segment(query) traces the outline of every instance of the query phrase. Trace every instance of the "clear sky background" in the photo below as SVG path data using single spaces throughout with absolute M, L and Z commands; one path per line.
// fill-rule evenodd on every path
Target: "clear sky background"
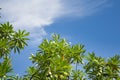
M 120 54 L 120 0 L 69 0 L 8 0 L 0 0 L 0 7 L 2 8 L 1 13 L 2 18 L 1 18 L 0 22 L 4 22 L 8 21 L 12 23 L 15 27 L 14 26 L 15 30 L 21 29 L 25 29 L 31 33 L 30 37 L 31 41 L 29 42 L 29 46 L 25 48 L 26 49 L 22 51 L 20 55 L 16 54 L 12 54 L 13 58 L 13 67 L 16 73 L 20 75 L 24 74 L 27 67 L 31 65 L 31 61 L 29 61 L 28 57 L 29 57 L 31 53 L 35 53 L 38 48 L 37 47 L 41 42 L 43 38 L 50 38 L 51 33 L 56 33 L 61 35 L 64 39 L 65 38 L 73 44 L 80 43 L 84 44 L 86 49 L 86 53 L 94 51 L 96 55 L 104 57 L 108 57 L 112 56 L 116 54 Z

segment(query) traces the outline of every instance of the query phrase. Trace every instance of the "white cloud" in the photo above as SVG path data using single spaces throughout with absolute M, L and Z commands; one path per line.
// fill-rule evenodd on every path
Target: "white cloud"
M 76 17 L 74 16 L 80 17 L 89 16 L 98 11 L 101 9 L 102 9 L 108 5 L 107 2 L 110 0 L 70 0 L 72 1 L 68 0 L 65 0 L 63 3 L 65 7 L 64 6 L 64 11 L 66 11 L 65 14 L 71 17 Z
M 60 15 L 59 14 L 60 12 L 58 11 L 61 11 L 61 6 L 59 0 L 5 0 L 4 2 L 0 3 L 0 4 L 2 8 L 3 12 L 2 12 L 5 17 L 6 15 L 6 19 L 4 20 L 7 20 L 11 22 L 16 26 L 20 28 L 21 27 L 33 28 L 38 27 L 45 27 L 43 26 L 48 25 L 52 23 L 53 23 L 54 18 L 55 18 Z
M 79 16 L 80 17 L 88 16 L 94 13 L 98 10 L 105 6 L 105 3 L 109 0 L 0 0 L 0 6 L 2 9 L 2 13 L 1 11 L 2 16 L 2 20 L 4 21 L 8 21 L 12 23 L 15 27 L 15 29 L 25 29 L 31 32 L 31 36 L 35 35 L 33 36 L 41 37 L 47 34 L 44 29 L 44 27 L 53 23 L 54 23 L 55 19 L 66 16 L 71 17 Z

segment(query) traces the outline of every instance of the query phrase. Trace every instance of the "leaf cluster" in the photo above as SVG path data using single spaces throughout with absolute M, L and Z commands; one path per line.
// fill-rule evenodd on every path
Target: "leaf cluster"
M 20 50 L 24 49 L 25 45 L 26 47 L 27 45 L 26 41 L 29 40 L 27 37 L 29 34 L 29 32 L 24 31 L 26 30 L 21 31 L 21 30 L 16 31 L 14 30 L 12 25 L 8 22 L 7 23 L 1 24 L 0 25 L 0 62 L 1 60 L 0 65 L 0 77 L 1 79 L 6 77 L 7 76 L 9 75 L 7 74 L 13 71 L 11 61 L 10 53 L 12 52 L 17 53 L 17 52 L 20 53 Z
M 35 54 L 37 55 L 33 55 L 33 53 L 30 58 L 35 65 L 34 70 L 38 72 L 31 75 L 34 80 L 34 78 L 35 76 L 39 76 L 38 80 L 39 79 L 44 80 L 50 79 L 59 80 L 63 79 L 61 80 L 67 80 L 65 79 L 69 78 L 70 72 L 72 69 L 72 65 L 70 64 L 75 63 L 82 63 L 83 55 L 83 54 L 85 51 L 84 46 L 80 44 L 80 45 L 78 44 L 74 45 L 70 45 L 70 43 L 65 40 L 66 39 L 60 37 L 59 35 L 53 34 L 51 40 L 44 39 L 42 43 L 39 45 L 39 49 L 37 53 Z M 32 69 L 33 71 L 33 68 Z
M 54 34 L 53 34 L 51 39 L 50 40 L 46 39 L 44 39 L 40 45 L 38 47 L 38 51 L 37 51 L 28 58 L 32 61 L 33 65 L 28 68 L 27 71 L 26 75 L 22 76 L 14 76 L 10 74 L 13 72 L 10 55 L 13 51 L 13 53 L 20 53 L 21 50 L 24 49 L 25 46 L 27 46 L 27 40 L 30 40 L 26 37 L 30 34 L 24 30 L 20 30 L 16 31 L 14 30 L 12 25 L 8 22 L 7 23 L 1 24 L 0 25 L 0 79 L 7 80 L 120 80 L 120 55 L 116 55 L 107 59 L 102 57 L 96 56 L 94 52 L 93 53 L 89 53 L 86 55 L 85 56 L 86 49 L 85 51 L 84 45 L 80 44 L 73 44 L 69 43 L 66 39 L 60 37 L 60 35 Z M 80 66 L 83 69 L 81 70 L 80 71 Z M 76 65 L 76 67 L 74 66 L 72 65 Z
M 100 57 L 98 57 L 94 54 L 96 53 L 89 53 L 87 57 L 86 58 L 87 61 L 84 67 L 86 73 L 88 77 L 89 78 L 93 80 L 119 80 L 120 78 L 120 55 L 116 55 L 107 59 Z

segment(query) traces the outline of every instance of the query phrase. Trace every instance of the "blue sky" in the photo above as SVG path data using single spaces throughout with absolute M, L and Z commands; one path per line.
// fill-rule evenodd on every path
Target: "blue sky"
M 21 0 L 22 1 L 14 0 L 9 1 L 5 0 L 0 0 L 0 4 L 2 8 L 2 13 L 1 11 L 2 18 L 1 22 L 4 22 L 9 21 L 15 26 L 15 30 L 19 29 L 26 29 L 26 30 L 31 32 L 30 39 L 31 37 L 31 41 L 29 42 L 29 46 L 25 48 L 26 49 L 22 51 L 20 55 L 16 54 L 14 55 L 13 53 L 13 68 L 15 69 L 15 73 L 22 75 L 25 71 L 27 66 L 31 65 L 31 63 L 28 58 L 32 52 L 34 54 L 37 49 L 37 45 L 41 43 L 42 39 L 46 37 L 49 38 L 52 33 L 56 33 L 60 35 L 68 40 L 73 44 L 80 43 L 84 44 L 87 51 L 85 53 L 94 51 L 98 56 L 108 57 L 112 56 L 116 54 L 120 54 L 120 36 L 119 38 L 120 30 L 120 4 L 119 6 L 120 1 L 118 0 L 90 0 L 65 0 L 67 1 L 61 0 L 25 0 L 27 1 Z

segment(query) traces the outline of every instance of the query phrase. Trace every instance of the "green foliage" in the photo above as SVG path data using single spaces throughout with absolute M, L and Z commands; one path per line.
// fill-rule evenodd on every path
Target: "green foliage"
M 21 30 L 16 31 L 14 30 L 12 25 L 9 22 L 2 24 L 0 24 L 0 80 L 120 80 L 120 55 L 116 55 L 107 59 L 105 58 L 96 56 L 94 52 L 93 53 L 89 53 L 86 55 L 84 55 L 85 52 L 84 45 L 80 44 L 71 45 L 68 41 L 56 34 L 54 34 L 52 35 L 52 39 L 48 40 L 49 39 L 44 39 L 42 43 L 38 46 L 38 51 L 34 54 L 30 54 L 32 55 L 28 58 L 32 61 L 33 65 L 28 68 L 27 71 L 26 75 L 22 76 L 17 76 L 11 75 L 13 71 L 11 62 L 11 58 L 10 56 L 11 52 L 17 53 L 21 53 L 19 52 L 27 45 L 26 41 L 29 40 L 27 37 L 29 34 L 29 32 L 27 32 L 24 30 L 21 31 Z M 78 68 L 78 63 L 82 69 L 82 71 L 79 69 Z M 75 66 L 72 65 L 75 64 L 76 64 L 76 68 L 75 70 Z M 85 60 L 85 62 L 82 61 Z
M 120 78 L 120 55 L 116 55 L 114 56 L 109 58 L 107 61 L 105 71 L 106 69 L 105 76 L 111 78 L 109 79 L 114 79 L 119 80 Z
M 86 74 L 82 71 L 79 70 L 75 71 L 77 70 L 72 70 L 71 77 L 72 75 L 72 80 L 86 80 L 85 75 Z
M 16 53 L 17 50 L 20 54 L 20 50 L 23 49 L 24 49 L 25 46 L 27 46 L 26 40 L 30 40 L 29 39 L 25 37 L 29 35 L 28 31 L 27 34 L 25 30 L 21 31 L 20 29 L 17 33 L 16 31 L 15 34 L 14 33 L 13 38 L 10 43 L 11 47 L 11 49 L 14 49 L 14 53 Z
M 7 58 L 6 59 L 5 57 L 3 62 L 0 62 L 0 77 L 7 77 L 7 73 L 12 72 L 12 67 L 11 60 Z
M 84 54 L 85 52 L 84 46 L 80 44 L 73 45 L 69 44 L 69 42 L 62 38 L 58 35 L 54 34 L 53 36 L 52 34 L 52 38 L 51 40 L 45 39 L 43 41 L 39 46 L 39 50 L 37 51 L 35 55 L 33 53 L 30 58 L 35 66 L 29 67 L 28 71 L 28 75 L 27 75 L 30 79 L 31 80 L 85 80 L 89 79 L 94 80 L 119 80 L 120 78 L 120 55 L 116 55 L 112 57 L 107 59 L 100 57 L 96 56 L 95 53 L 88 53 L 88 55 L 86 56 Z M 82 71 L 78 69 L 77 70 L 77 65 L 80 64 L 82 64 L 84 70 Z M 76 69 L 76 70 L 72 70 L 74 69 L 72 65 L 72 64 L 76 64 Z M 84 65 L 83 61 L 84 55 L 85 57 L 86 61 Z
M 1 60 L 0 65 L 0 76 L 1 80 L 2 78 L 6 79 L 6 75 L 8 78 L 8 73 L 12 72 L 12 67 L 10 54 L 12 51 L 13 50 L 15 54 L 16 52 L 20 53 L 20 50 L 24 49 L 25 46 L 27 46 L 26 40 L 27 42 L 28 38 L 25 38 L 30 34 L 24 30 L 23 31 L 19 30 L 17 31 L 19 32 L 17 32 L 13 30 L 13 26 L 8 22 L 7 23 L 1 24 L 0 25 L 0 62 Z
M 1 43 L 0 48 L 0 58 L 4 56 L 9 54 L 13 49 L 15 54 L 16 52 L 20 53 L 20 51 L 22 48 L 23 50 L 25 46 L 27 46 L 26 40 L 27 40 L 29 39 L 25 37 L 29 35 L 29 33 L 24 30 L 22 31 L 20 30 L 17 32 L 13 30 L 13 26 L 8 22 L 7 23 L 1 24 L 0 25 L 0 45 Z
M 61 36 L 55 34 L 53 36 L 52 34 L 52 39 L 50 40 L 44 39 L 42 43 L 41 43 L 39 47 L 39 51 L 34 55 L 32 54 L 30 58 L 32 61 L 36 66 L 35 65 L 33 70 L 33 66 L 31 71 L 34 72 L 31 76 L 32 76 L 33 80 L 35 76 L 39 76 L 39 79 L 44 80 L 50 79 L 59 80 L 66 80 L 70 75 L 70 71 L 71 73 L 72 65 L 70 64 L 75 63 L 82 63 L 83 55 L 83 54 L 85 51 L 84 46 L 80 44 L 81 45 L 75 44 L 77 45 L 69 45 L 71 44 L 64 39 L 59 37 Z M 29 70 L 31 68 L 30 66 Z
M 85 67 L 84 65 L 85 70 L 88 75 L 88 77 L 93 79 L 94 80 L 102 80 L 102 74 L 105 63 L 105 59 L 104 58 L 95 56 L 95 53 L 90 54 L 90 52 L 87 57 L 86 57 L 88 61 L 88 63 L 86 63 Z
M 120 79 L 120 55 L 116 55 L 108 59 L 105 59 L 101 57 L 97 57 L 95 54 L 95 53 L 90 54 L 90 52 L 86 58 L 88 62 L 87 62 L 84 67 L 86 74 L 87 72 L 88 78 L 89 78 L 93 80 L 115 80 L 113 79 L 118 80 Z

